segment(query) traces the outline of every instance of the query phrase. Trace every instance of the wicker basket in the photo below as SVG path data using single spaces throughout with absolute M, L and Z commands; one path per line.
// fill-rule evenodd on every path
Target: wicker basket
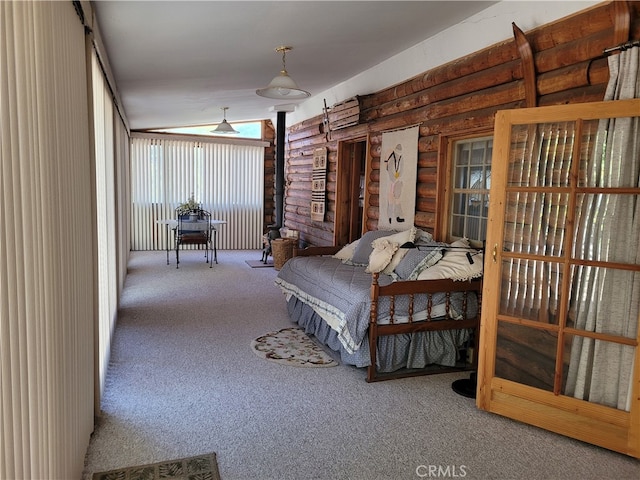
M 272 241 L 272 253 L 274 261 L 274 267 L 276 270 L 280 270 L 284 264 L 289 259 L 293 256 L 293 248 L 296 242 L 296 239 L 284 238 L 279 238 Z

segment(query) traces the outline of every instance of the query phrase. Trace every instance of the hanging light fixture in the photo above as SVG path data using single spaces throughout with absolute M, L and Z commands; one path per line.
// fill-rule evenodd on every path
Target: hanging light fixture
M 230 107 L 220 107 L 223 111 L 223 121 L 217 125 L 215 129 L 211 131 L 211 133 L 222 134 L 235 134 L 239 133 L 227 122 L 226 117 L 226 110 Z
M 275 51 L 282 54 L 282 69 L 277 77 L 275 77 L 267 87 L 256 90 L 257 95 L 264 97 L 275 99 L 280 99 L 295 100 L 310 97 L 310 93 L 299 88 L 296 83 L 287 73 L 285 60 L 286 52 L 292 50 L 292 47 L 288 46 L 280 46 L 275 49 Z

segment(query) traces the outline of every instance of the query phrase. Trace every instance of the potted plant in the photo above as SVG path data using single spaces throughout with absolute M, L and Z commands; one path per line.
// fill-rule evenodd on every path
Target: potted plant
M 179 216 L 185 215 L 189 215 L 191 221 L 197 220 L 199 210 L 201 209 L 199 203 L 195 201 L 193 192 L 188 200 L 178 205 L 176 212 Z

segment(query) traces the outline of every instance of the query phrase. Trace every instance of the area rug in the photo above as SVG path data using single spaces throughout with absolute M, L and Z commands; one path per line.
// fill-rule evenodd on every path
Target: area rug
M 201 455 L 175 460 L 166 461 L 152 464 L 128 467 L 120 469 L 103 472 L 93 473 L 93 480 L 220 480 L 216 457 L 215 453 Z
M 282 329 L 278 331 L 268 333 L 252 341 L 251 346 L 253 351 L 259 356 L 267 360 L 286 365 L 300 367 L 330 367 L 337 366 L 339 363 L 335 360 L 309 337 L 303 330 L 297 327 L 291 327 Z
M 273 259 L 269 259 L 266 264 L 264 263 L 260 260 L 245 260 L 246 263 L 252 268 L 260 268 L 273 267 L 274 265 Z

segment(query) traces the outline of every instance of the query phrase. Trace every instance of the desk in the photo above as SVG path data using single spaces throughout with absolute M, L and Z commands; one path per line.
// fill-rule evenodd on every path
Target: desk
M 183 225 L 188 224 L 190 230 L 198 231 L 202 231 L 208 228 L 210 229 L 213 235 L 213 257 L 212 262 L 218 263 L 217 258 L 217 227 L 221 225 L 226 225 L 227 222 L 222 220 L 215 220 L 213 219 L 209 222 L 200 220 L 192 221 L 183 221 Z M 172 219 L 162 219 L 155 222 L 160 225 L 165 225 L 166 237 L 166 244 L 167 266 L 170 263 L 169 258 L 169 232 L 170 228 L 174 233 L 178 226 L 178 220 Z

